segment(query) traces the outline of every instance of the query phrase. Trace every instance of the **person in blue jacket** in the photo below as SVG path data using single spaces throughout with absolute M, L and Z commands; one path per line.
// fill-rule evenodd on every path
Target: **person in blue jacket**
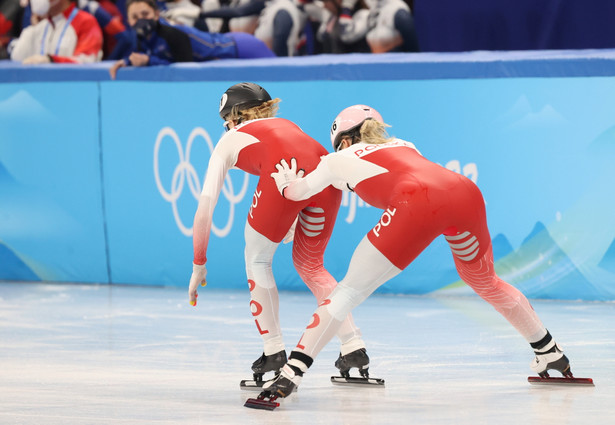
M 244 59 L 270 57 L 275 57 L 274 53 L 261 41 L 252 35 L 245 33 L 211 33 L 200 31 L 194 28 L 181 25 L 172 25 L 160 16 L 155 0 L 128 0 L 127 7 L 128 23 L 134 29 L 137 39 L 137 49 L 124 58 L 114 63 L 109 71 L 112 79 L 116 78 L 119 68 L 127 66 L 142 66 L 165 65 L 177 62 L 199 62 L 217 59 L 232 59 L 237 58 Z
M 114 17 L 96 1 L 90 0 L 80 0 L 78 3 L 79 8 L 93 15 L 96 19 L 103 32 L 104 39 L 103 50 L 103 60 L 117 60 L 122 58 L 134 50 L 136 42 L 135 37 L 132 36 L 130 29 L 126 28 L 124 24 L 119 17 Z

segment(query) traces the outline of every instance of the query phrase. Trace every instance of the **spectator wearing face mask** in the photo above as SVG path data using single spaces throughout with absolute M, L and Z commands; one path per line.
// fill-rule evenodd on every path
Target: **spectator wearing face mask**
M 180 25 L 174 26 L 161 18 L 159 11 L 154 0 L 129 0 L 127 4 L 127 12 L 129 25 L 134 29 L 137 36 L 137 49 L 125 58 L 115 63 L 110 69 L 111 78 L 115 79 L 120 68 L 128 66 L 142 66 L 165 65 L 177 62 L 199 62 L 217 59 L 229 59 L 238 58 L 242 59 L 272 57 L 276 55 L 261 41 L 250 34 L 240 33 L 228 33 L 224 34 L 203 32 L 191 27 Z
M 101 60 L 103 39 L 102 32 L 95 18 L 88 13 L 78 9 L 74 3 L 69 0 L 31 0 L 32 13 L 41 19 L 34 24 L 24 29 L 11 52 L 11 59 L 26 64 L 42 64 L 54 62 L 67 63 L 91 63 Z

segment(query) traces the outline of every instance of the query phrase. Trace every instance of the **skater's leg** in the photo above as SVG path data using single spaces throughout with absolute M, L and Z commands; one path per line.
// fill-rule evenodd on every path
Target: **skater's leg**
M 375 290 L 382 284 L 402 271 L 396 267 L 381 253 L 380 253 L 365 236 L 353 254 L 347 274 L 332 292 L 329 297 L 322 302 L 315 312 L 310 323 L 293 353 L 298 352 L 313 359 L 339 330 L 345 320 L 352 309 L 361 303 Z M 291 354 L 291 358 L 295 357 Z
M 272 267 L 273 256 L 279 244 L 273 242 L 253 229 L 247 222 L 245 228 L 245 239 L 246 243 L 245 254 L 246 271 L 250 290 L 251 299 L 250 306 L 256 325 L 264 343 L 264 355 L 271 355 L 284 350 L 284 346 L 279 319 L 279 300 L 277 287 L 273 276 Z
M 526 297 L 520 291 L 497 276 L 494 269 L 493 253 L 490 245 L 480 259 L 470 262 L 464 261 L 458 255 L 453 254 L 457 270 L 462 280 L 467 284 L 482 298 L 489 303 L 530 343 L 535 343 L 545 337 L 547 331 Z
M 469 264 L 458 258 L 454 253 L 455 263 L 459 274 L 463 281 L 473 288 L 475 292 L 488 302 L 507 319 L 530 344 L 536 355 L 529 367 L 541 376 L 548 376 L 548 369 L 557 370 L 565 376 L 571 376 L 569 361 L 560 347 L 545 328 L 527 299 L 520 291 L 504 281 L 495 274 L 492 250 L 490 245 L 484 254 L 479 260 Z
M 319 305 L 330 294 L 338 283 L 324 267 L 324 253 L 334 224 L 328 221 L 335 220 L 321 208 L 315 207 L 307 207 L 300 213 L 293 246 L 293 262 L 298 274 L 315 296 Z M 361 336 L 360 330 L 355 324 L 351 314 L 348 314 L 341 324 L 337 335 L 341 342 L 341 353 L 344 355 L 356 350 L 365 348 L 365 344 Z
M 333 337 L 351 310 L 362 302 L 378 287 L 402 271 L 394 265 L 380 252 L 373 245 L 365 236 L 353 254 L 347 275 L 337 286 L 328 298 L 323 301 L 314 313 L 310 322 L 295 349 L 291 352 L 288 362 L 282 369 L 280 376 L 274 380 L 264 385 L 263 389 L 276 396 L 285 397 L 289 395 L 295 387 L 300 384 L 303 374 L 312 364 L 314 359 L 322 349 Z

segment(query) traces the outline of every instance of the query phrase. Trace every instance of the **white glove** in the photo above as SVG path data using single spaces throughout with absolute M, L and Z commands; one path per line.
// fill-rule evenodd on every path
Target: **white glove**
M 196 8 L 178 7 L 180 8 L 175 8 L 161 12 L 164 18 L 171 20 L 177 20 L 183 18 L 193 19 L 193 20 L 198 18 L 202 10 Z
M 207 285 L 206 278 L 207 271 L 205 265 L 198 265 L 193 263 L 193 270 L 190 281 L 189 288 L 189 301 L 192 306 L 196 306 L 198 296 L 197 289 L 199 285 L 203 287 Z
M 283 241 L 284 244 L 287 244 L 293 241 L 296 227 L 298 220 L 298 216 L 297 216 L 284 238 Z
M 271 174 L 271 177 L 274 178 L 277 187 L 281 195 L 284 196 L 283 192 L 286 187 L 293 181 L 304 176 L 305 171 L 301 169 L 297 171 L 297 162 L 294 156 L 291 160 L 291 165 L 289 166 L 286 160 L 282 159 L 276 166 L 277 172 Z
M 44 64 L 51 63 L 51 59 L 48 55 L 44 55 L 36 54 L 24 59 L 22 63 L 25 65 L 31 65 Z

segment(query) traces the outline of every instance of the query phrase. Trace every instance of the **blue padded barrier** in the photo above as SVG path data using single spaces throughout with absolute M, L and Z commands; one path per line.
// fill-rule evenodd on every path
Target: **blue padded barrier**
M 367 103 L 377 108 L 392 126 L 391 134 L 413 141 L 425 156 L 476 181 L 485 196 L 498 273 L 531 297 L 568 299 L 615 300 L 615 205 L 611 195 L 615 173 L 615 53 L 611 49 L 586 51 L 476 52 L 452 54 L 327 55 L 306 58 L 217 62 L 121 70 L 117 81 L 109 80 L 109 63 L 28 67 L 1 61 L 0 65 L 0 279 L 68 281 L 186 286 L 192 268 L 191 223 L 211 149 L 223 131 L 217 109 L 220 95 L 229 85 L 245 80 L 262 83 L 273 96 L 281 98 L 280 116 L 293 120 L 329 149 L 328 126 L 339 110 L 352 103 Z M 217 205 L 208 264 L 210 286 L 240 288 L 246 286 L 243 262 L 243 227 L 256 180 L 234 170 Z M 439 237 L 408 269 L 378 290 L 391 293 L 469 293 L 456 275 L 448 246 Z M 346 194 L 326 257 L 326 266 L 337 279 L 343 278 L 353 248 L 378 219 L 379 211 Z M 278 251 L 273 269 L 281 289 L 305 289 L 292 266 L 288 244 Z

